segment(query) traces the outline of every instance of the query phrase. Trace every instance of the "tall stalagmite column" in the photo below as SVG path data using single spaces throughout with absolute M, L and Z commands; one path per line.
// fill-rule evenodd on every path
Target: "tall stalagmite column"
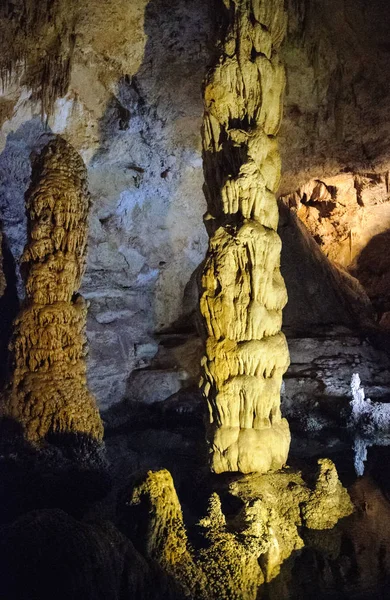
M 86 170 L 81 157 L 63 138 L 55 138 L 46 146 L 33 168 L 33 180 L 27 196 L 27 208 L 29 220 L 29 238 L 23 257 L 26 280 L 26 299 L 23 309 L 14 323 L 15 331 L 12 347 L 14 359 L 14 369 L 8 393 L 0 409 L 0 415 L 8 417 L 22 425 L 26 439 L 32 442 L 42 441 L 49 434 L 85 434 L 96 440 L 102 439 L 103 429 L 94 398 L 89 392 L 86 384 L 85 341 L 86 305 L 81 296 L 76 296 L 84 270 L 87 238 L 87 221 L 90 203 L 87 187 Z
M 223 0 L 226 22 L 219 59 L 206 78 L 203 136 L 205 187 L 208 210 L 206 224 L 210 237 L 209 247 L 202 275 L 200 308 L 207 329 L 206 350 L 202 363 L 203 372 L 202 383 L 209 409 L 208 439 L 210 446 L 212 471 L 219 473 L 224 471 L 261 472 L 281 468 L 286 462 L 290 441 L 289 426 L 280 411 L 280 389 L 283 375 L 290 362 L 285 336 L 281 333 L 282 310 L 288 300 L 280 269 L 281 242 L 277 232 L 278 212 L 275 194 L 279 183 L 281 167 L 276 136 L 281 122 L 285 74 L 278 53 L 286 28 L 286 17 L 283 0 Z

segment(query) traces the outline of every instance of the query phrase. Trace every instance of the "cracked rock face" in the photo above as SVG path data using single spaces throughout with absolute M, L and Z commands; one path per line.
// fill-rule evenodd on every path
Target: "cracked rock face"
M 14 369 L 0 414 L 17 422 L 23 427 L 25 438 L 32 443 L 42 441 L 50 434 L 84 433 L 97 440 L 102 439 L 103 429 L 94 398 L 88 390 L 86 381 L 85 342 L 86 304 L 82 297 L 76 295 L 84 271 L 87 243 L 87 224 L 90 202 L 87 188 L 86 171 L 82 159 L 68 143 L 58 137 L 48 143 L 33 168 L 33 180 L 26 200 L 29 222 L 29 239 L 23 255 L 23 264 L 26 274 L 26 300 L 15 322 L 12 346 Z

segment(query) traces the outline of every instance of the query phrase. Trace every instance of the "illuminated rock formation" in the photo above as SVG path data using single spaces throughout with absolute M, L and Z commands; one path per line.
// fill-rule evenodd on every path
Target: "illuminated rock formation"
M 33 168 L 33 180 L 27 195 L 27 208 L 29 219 L 29 239 L 23 255 L 23 264 L 26 275 L 26 301 L 14 324 L 15 330 L 12 345 L 14 368 L 9 390 L 0 413 L 23 425 L 25 438 L 32 442 L 42 441 L 48 434 L 82 433 L 98 440 L 102 439 L 103 428 L 95 402 L 87 387 L 85 357 L 85 328 L 87 308 L 82 296 L 75 296 L 84 271 L 87 237 L 87 221 L 90 201 L 87 189 L 86 170 L 81 158 L 69 144 L 59 137 L 46 146 Z
M 148 472 L 144 479 L 133 489 L 128 506 L 143 508 L 136 519 L 146 536 L 143 549 L 149 559 L 156 561 L 181 589 L 183 596 L 200 600 L 230 600 L 234 598 L 248 600 L 257 599 L 259 586 L 274 579 L 279 574 L 282 563 L 304 545 L 301 535 L 307 529 L 324 530 L 333 528 L 339 519 L 352 513 L 353 508 L 347 492 L 340 483 L 334 464 L 328 458 L 318 461 L 318 471 L 315 476 L 313 491 L 309 488 L 299 472 L 287 470 L 281 473 L 255 474 L 239 478 L 231 483 L 227 491 L 230 495 L 240 499 L 243 507 L 235 518 L 227 519 L 222 509 L 220 497 L 215 491 L 209 498 L 207 513 L 197 524 L 197 534 L 202 540 L 197 549 L 190 544 L 180 504 L 172 478 L 168 471 Z
M 220 58 L 206 79 L 203 136 L 205 187 L 208 209 L 205 222 L 211 238 L 202 276 L 200 308 L 207 328 L 206 352 L 203 361 L 202 385 L 209 407 L 208 437 L 213 471 L 265 472 L 282 467 L 286 462 L 290 441 L 289 426 L 280 411 L 280 389 L 283 375 L 289 364 L 288 348 L 281 330 L 282 310 L 288 300 L 285 285 L 279 269 L 281 244 L 277 231 L 278 211 L 275 195 L 280 179 L 280 160 L 276 138 L 281 121 L 285 74 L 278 53 L 287 26 L 283 0 L 229 0 L 225 5 L 229 21 L 222 41 Z

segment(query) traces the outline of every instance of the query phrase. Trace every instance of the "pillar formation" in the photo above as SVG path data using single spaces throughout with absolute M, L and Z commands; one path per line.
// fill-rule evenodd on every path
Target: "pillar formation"
M 14 324 L 14 336 L 11 348 L 13 355 L 13 374 L 5 400 L 0 408 L 0 414 L 17 422 L 23 427 L 25 438 L 31 442 L 43 441 L 48 434 L 84 434 L 101 441 L 103 429 L 94 397 L 88 391 L 86 379 L 85 346 L 86 302 L 76 294 L 84 271 L 87 243 L 88 217 L 90 201 L 87 189 L 86 169 L 80 156 L 66 141 L 58 137 L 46 146 L 33 167 L 32 181 L 26 200 L 29 226 L 28 241 L 22 259 L 26 285 L 26 301 Z
M 206 198 L 208 206 L 205 222 L 210 237 L 209 246 L 202 274 L 200 308 L 206 328 L 206 349 L 202 364 L 202 385 L 209 411 L 207 434 L 210 449 L 212 470 L 217 473 L 226 471 L 261 472 L 280 468 L 286 463 L 290 442 L 289 425 L 280 412 L 280 389 L 283 375 L 290 362 L 285 336 L 281 333 L 282 310 L 287 301 L 286 289 L 280 271 L 281 242 L 277 232 L 278 212 L 275 194 L 279 184 L 281 167 L 277 139 L 282 113 L 285 73 L 278 52 L 286 30 L 286 17 L 283 0 L 223 0 L 226 21 L 217 62 L 207 75 L 204 90 L 205 111 L 202 131 Z

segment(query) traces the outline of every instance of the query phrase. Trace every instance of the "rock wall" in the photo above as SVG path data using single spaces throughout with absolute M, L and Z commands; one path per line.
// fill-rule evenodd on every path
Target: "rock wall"
M 112 1 L 103 3 L 92 0 L 78 7 L 71 25 L 75 41 L 69 68 L 67 93 L 54 102 L 48 118 L 49 129 L 66 137 L 81 154 L 87 165 L 93 207 L 90 220 L 89 255 L 82 293 L 91 302 L 87 331 L 90 348 L 88 367 L 90 385 L 104 408 L 124 397 L 128 377 L 133 370 L 147 365 L 158 349 L 153 333 L 169 326 L 181 316 L 185 285 L 204 256 L 207 236 L 201 221 L 205 206 L 202 188 L 203 184 L 200 131 L 202 112 L 201 84 L 213 43 L 213 23 L 208 2 L 170 2 L 168 7 L 162 0 Z M 42 85 L 35 68 L 50 51 L 52 38 L 46 36 L 69 25 L 69 4 L 58 1 L 51 7 L 52 24 L 45 24 L 43 13 L 33 17 L 29 32 L 39 20 L 39 27 L 30 41 L 21 40 L 27 62 L 28 76 L 24 74 L 22 63 L 11 56 L 3 90 L 0 169 L 1 173 L 0 206 L 7 238 L 14 257 L 18 262 L 26 241 L 26 220 L 24 212 L 24 197 L 31 175 L 30 154 L 42 148 L 44 128 L 40 120 Z M 18 2 L 7 10 L 2 8 L 1 34 L 23 15 L 24 3 Z M 34 14 L 34 3 L 27 3 L 28 18 Z M 31 94 L 31 79 L 35 73 L 37 77 Z M 24 293 L 19 275 L 19 296 Z
M 283 202 L 292 210 L 305 225 L 323 252 L 330 260 L 343 268 L 359 280 L 371 300 L 380 320 L 386 324 L 390 307 L 390 263 L 385 249 L 390 238 L 390 213 L 389 172 L 380 173 L 358 173 L 344 172 L 332 177 L 311 180 L 292 194 L 282 197 Z

